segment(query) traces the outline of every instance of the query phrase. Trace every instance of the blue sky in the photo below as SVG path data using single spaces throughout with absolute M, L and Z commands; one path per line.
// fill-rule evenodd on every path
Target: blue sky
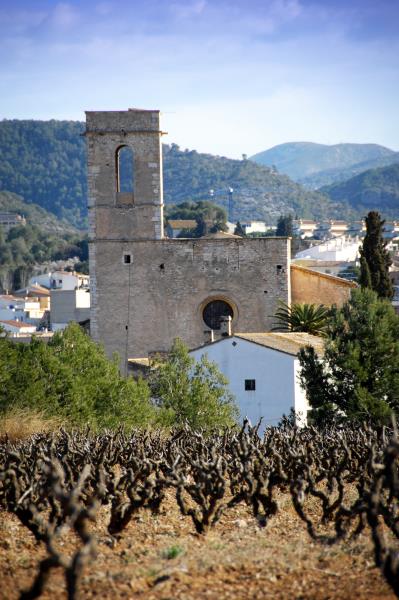
M 342 142 L 376 142 L 399 151 L 399 0 L 262 0 L 171 0 L 93 0 L 61 2 L 46 0 L 0 0 L 0 75 L 2 86 L 0 97 L 0 118 L 84 119 L 84 110 L 121 110 L 129 107 L 158 108 L 162 111 L 163 128 L 169 132 L 165 141 L 206 152 L 234 157 L 257 152 L 283 142 L 303 140 L 332 144 Z

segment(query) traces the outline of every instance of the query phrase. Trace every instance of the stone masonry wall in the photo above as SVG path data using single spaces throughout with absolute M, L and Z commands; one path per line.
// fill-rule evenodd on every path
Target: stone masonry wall
M 111 241 L 96 242 L 96 337 L 104 343 L 108 353 L 119 352 L 123 364 L 127 358 L 146 357 L 150 351 L 168 351 L 175 337 L 181 337 L 191 349 L 205 343 L 205 324 L 202 317 L 202 310 L 207 301 L 216 298 L 227 300 L 234 309 L 233 331 L 253 332 L 270 330 L 278 299 L 288 301 L 290 296 L 289 281 L 289 240 L 283 238 L 239 239 L 226 240 L 201 238 L 197 240 Z M 131 264 L 124 264 L 124 254 L 131 254 Z
M 341 306 L 349 299 L 351 290 L 357 286 L 357 284 L 331 275 L 322 273 L 291 264 L 291 299 L 292 303 L 300 303 L 323 304 L 328 306 L 334 305 Z

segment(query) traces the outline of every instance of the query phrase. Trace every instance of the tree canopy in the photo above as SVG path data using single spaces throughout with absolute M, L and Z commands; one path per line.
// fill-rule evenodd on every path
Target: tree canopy
M 330 320 L 324 356 L 322 359 L 316 355 L 314 349 L 309 347 L 301 350 L 299 356 L 301 367 L 301 381 L 306 391 L 314 419 L 319 422 L 332 417 L 340 416 L 351 419 L 360 420 L 372 419 L 376 422 L 386 422 L 394 410 L 397 414 L 399 407 L 399 317 L 388 300 L 379 299 L 377 293 L 369 289 L 354 289 L 350 298 L 341 309 L 334 308 Z
M 71 323 L 64 332 L 57 332 L 48 344 L 34 337 L 30 344 L 18 343 L 0 336 L 0 399 L 0 412 L 5 412 L 11 408 L 18 408 L 38 410 L 47 416 L 59 416 L 72 425 L 89 425 L 94 428 L 105 427 L 115 427 L 120 424 L 128 426 L 149 424 L 152 420 L 153 416 L 148 387 L 144 382 L 124 378 L 120 375 L 117 360 L 109 361 L 102 347 L 95 344 L 76 323 Z
M 124 377 L 120 374 L 118 358 L 109 361 L 102 346 L 96 344 L 76 323 L 72 323 L 62 332 L 57 332 L 47 344 L 35 337 L 29 345 L 10 340 L 0 329 L 0 416 L 16 410 L 39 412 L 46 418 L 57 417 L 67 425 L 74 426 L 90 425 L 92 429 L 113 428 L 123 425 L 128 428 L 135 427 L 158 426 L 168 427 L 188 423 L 195 428 L 210 429 L 233 425 L 238 412 L 227 386 L 227 382 L 216 366 L 205 358 L 197 362 L 189 356 L 187 349 L 180 340 L 176 340 L 167 359 L 156 363 L 150 379 L 150 385 L 143 379 L 136 380 L 131 377 Z
M 197 202 L 184 202 L 181 204 L 168 206 L 166 210 L 166 217 L 168 220 L 172 219 L 195 220 L 197 224 L 196 228 L 192 230 L 183 230 L 178 237 L 200 237 L 208 233 L 219 231 L 224 231 L 228 228 L 226 227 L 227 215 L 225 209 L 208 201 L 201 200 Z
M 85 141 L 81 134 L 84 130 L 84 123 L 69 121 L 2 120 L 0 124 L 0 189 L 20 194 L 27 203 L 35 203 L 82 229 L 87 228 L 87 189 Z M 210 188 L 215 191 L 215 202 L 224 207 L 228 206 L 228 188 L 234 188 L 234 208 L 237 218 L 274 220 L 276 213 L 292 209 L 296 210 L 303 218 L 326 218 L 330 216 L 344 218 L 348 211 L 345 204 L 334 205 L 322 194 L 306 189 L 292 181 L 289 177 L 277 173 L 268 167 L 257 164 L 251 160 L 237 160 L 181 149 L 175 144 L 163 145 L 164 196 L 166 204 L 201 200 L 209 197 Z
M 0 228 L 0 289 L 16 290 L 26 286 L 29 279 L 33 272 L 33 266 L 55 260 L 66 260 L 75 256 L 80 259 L 80 269 L 87 269 L 88 251 L 88 245 L 87 238 L 80 235 L 66 233 L 62 235 L 55 233 L 51 234 L 34 225 L 28 224 L 11 228 L 6 236 Z
M 277 225 L 275 236 L 292 237 L 293 235 L 293 219 L 292 215 L 281 215 L 278 220 Z
M 181 340 L 176 339 L 166 361 L 157 361 L 150 384 L 153 396 L 157 399 L 157 404 L 161 407 L 160 420 L 163 425 L 182 424 L 186 422 L 195 428 L 210 429 L 234 425 L 238 416 L 238 410 L 227 387 L 227 381 L 218 369 L 215 363 L 210 362 L 205 356 L 197 362 L 191 357 Z
M 380 297 L 389 299 L 393 297 L 394 292 L 391 280 L 389 276 L 389 268 L 393 262 L 386 248 L 387 243 L 384 239 L 383 234 L 383 229 L 385 221 L 381 219 L 380 214 L 375 211 L 370 211 L 366 218 L 366 233 L 360 252 L 360 271 L 359 282 L 363 288 L 370 288 L 377 292 Z

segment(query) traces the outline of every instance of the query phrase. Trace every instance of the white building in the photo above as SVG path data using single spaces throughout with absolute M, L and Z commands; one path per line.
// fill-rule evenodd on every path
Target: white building
M 45 313 L 45 309 L 41 305 L 39 298 L 24 297 L 17 298 L 12 296 L 3 295 L 5 296 L 0 296 L 0 320 L 18 321 L 37 326 L 39 325 Z
M 314 233 L 318 226 L 318 224 L 313 220 L 298 219 L 293 221 L 293 231 L 294 235 L 303 239 L 314 237 Z
M 19 308 L 23 306 L 24 300 L 23 298 L 20 298 L 13 295 L 6 294 L 2 294 L 1 296 L 0 294 L 0 308 L 7 308 L 10 306 L 17 308 L 18 307 Z
M 295 255 L 295 259 L 305 259 L 336 262 L 355 262 L 359 256 L 359 248 L 361 241 L 357 238 L 353 238 L 344 236 L 340 236 L 314 245 L 304 250 L 299 252 Z
M 37 284 L 48 289 L 73 290 L 89 287 L 89 275 L 74 272 L 64 271 L 55 271 L 52 272 L 36 275 L 30 279 L 30 284 L 33 285 Z
M 79 289 L 75 290 L 51 290 L 51 309 L 50 313 L 51 329 L 54 331 L 65 329 L 69 322 L 73 321 L 78 322 L 83 322 L 90 318 L 90 293 L 88 289 Z
M 5 212 L 0 212 L 0 226 L 7 235 L 11 228 L 19 226 L 26 226 L 26 219 L 22 216 L 18 214 Z
M 265 232 L 276 230 L 276 226 L 268 225 L 262 221 L 239 221 L 246 235 L 254 233 L 267 233 Z M 227 221 L 226 225 L 229 233 L 234 233 L 237 223 L 232 223 L 234 222 Z
M 0 326 L 12 337 L 26 336 L 28 334 L 32 334 L 36 332 L 36 326 L 14 320 L 0 320 Z
M 216 363 L 229 382 L 229 389 L 234 395 L 240 410 L 240 419 L 248 417 L 253 425 L 263 416 L 262 427 L 278 424 L 283 415 L 289 415 L 292 408 L 295 412 L 299 422 L 306 423 L 308 406 L 304 390 L 301 388 L 298 377 L 299 368 L 298 351 L 307 344 L 313 346 L 320 355 L 323 351 L 323 341 L 318 337 L 303 333 L 237 333 L 232 336 L 226 337 L 189 352 L 198 361 L 205 353 L 210 360 Z

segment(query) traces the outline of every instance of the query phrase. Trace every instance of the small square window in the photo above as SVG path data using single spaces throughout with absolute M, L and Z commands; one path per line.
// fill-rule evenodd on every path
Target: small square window
M 124 254 L 123 260 L 124 264 L 131 264 L 131 255 L 129 254 Z
M 256 380 L 254 379 L 246 379 L 245 382 L 245 391 L 255 391 L 256 387 Z

